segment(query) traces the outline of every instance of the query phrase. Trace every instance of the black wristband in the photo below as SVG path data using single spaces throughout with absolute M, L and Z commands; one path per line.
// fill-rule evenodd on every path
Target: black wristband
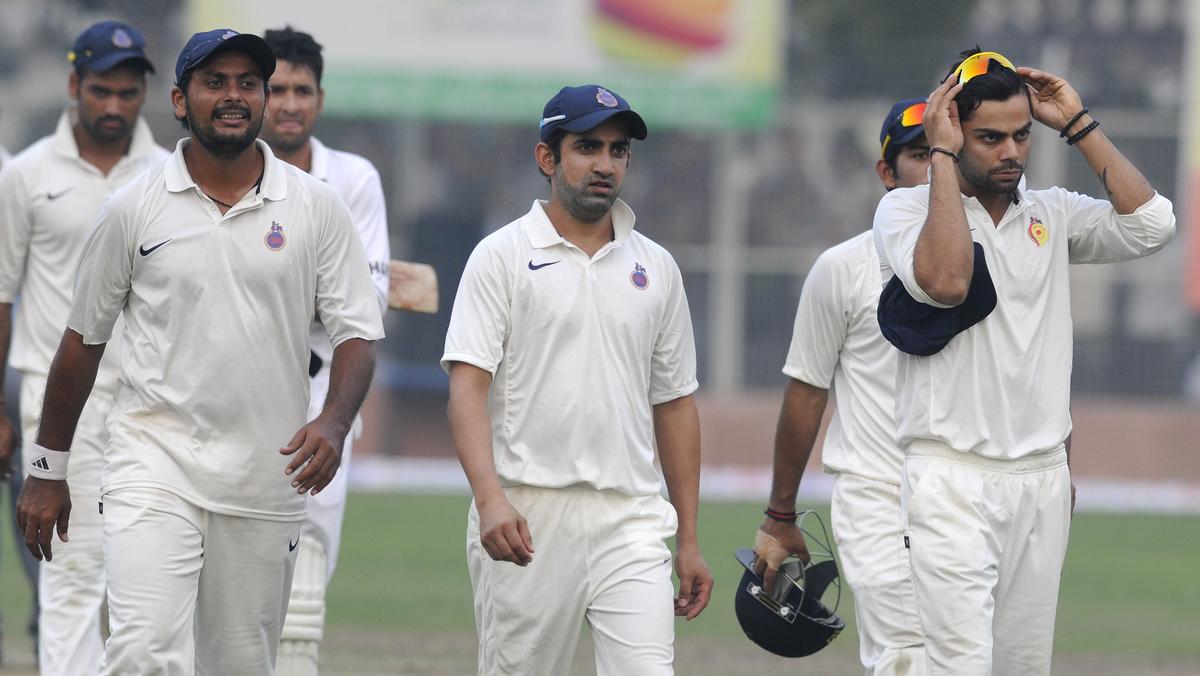
M 764 510 L 764 514 L 769 518 L 776 521 L 794 523 L 797 521 L 798 515 L 796 512 L 778 512 L 769 508 Z
M 959 162 L 957 155 L 953 152 L 941 147 L 937 146 L 930 146 L 930 153 L 939 153 L 944 154 L 952 158 L 955 163 Z
M 1092 131 L 1100 126 L 1100 123 L 1096 120 L 1094 120 L 1081 130 L 1072 136 L 1066 141 L 1067 145 L 1074 145 Z
M 1089 112 L 1089 109 L 1085 107 L 1067 122 L 1061 130 L 1059 136 L 1063 138 L 1067 137 L 1069 130 L 1075 123 L 1081 119 L 1083 115 Z

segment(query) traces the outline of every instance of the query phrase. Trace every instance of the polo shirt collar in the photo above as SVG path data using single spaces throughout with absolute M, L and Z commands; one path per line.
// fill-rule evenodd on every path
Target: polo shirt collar
M 543 200 L 535 200 L 530 211 L 522 221 L 522 227 L 532 246 L 536 248 L 546 248 L 565 241 L 555 228 L 545 212 Z M 636 218 L 631 208 L 622 199 L 617 199 L 611 210 L 614 233 L 613 245 L 620 245 L 630 236 L 634 228 Z
M 274 156 L 273 152 L 265 141 L 256 138 L 255 144 L 264 157 L 265 165 L 263 179 L 259 190 L 263 199 L 278 200 L 287 199 L 287 183 L 286 168 L 283 162 Z M 174 153 L 165 165 L 164 178 L 167 190 L 171 192 L 180 192 L 193 188 L 200 190 L 188 171 L 184 158 L 183 151 L 192 140 L 189 136 L 178 141 Z
M 329 172 L 329 160 L 330 154 L 329 149 L 314 136 L 309 139 L 311 150 L 311 167 L 309 173 L 316 178 L 324 182 L 328 182 Z
M 78 110 L 76 106 L 70 106 L 61 113 L 56 126 L 52 141 L 52 148 L 59 154 L 74 159 L 81 159 L 73 130 L 74 125 L 78 119 Z M 131 142 L 126 157 L 139 158 L 146 156 L 153 152 L 155 145 L 154 139 L 148 124 L 143 117 L 138 116 L 132 135 Z

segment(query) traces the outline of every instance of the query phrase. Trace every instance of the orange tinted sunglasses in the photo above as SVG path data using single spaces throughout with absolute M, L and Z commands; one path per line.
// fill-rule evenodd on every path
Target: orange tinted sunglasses
M 899 134 L 902 129 L 914 127 L 922 124 L 924 114 L 927 107 L 927 102 L 919 102 L 908 107 L 898 116 L 895 119 L 889 127 L 889 131 L 882 144 L 881 155 L 886 158 L 886 151 L 893 137 Z
M 965 84 L 975 77 L 986 74 L 991 61 L 995 61 L 1006 68 L 1015 71 L 1015 66 L 1004 56 L 995 52 L 981 52 L 965 58 L 955 69 L 952 75 L 957 77 L 960 84 Z

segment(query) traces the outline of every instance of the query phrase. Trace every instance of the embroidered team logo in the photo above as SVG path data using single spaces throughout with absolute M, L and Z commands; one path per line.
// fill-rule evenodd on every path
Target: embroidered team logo
M 630 280 L 633 286 L 640 290 L 645 290 L 649 284 L 649 279 L 645 268 L 638 263 L 635 262 L 634 269 L 630 276 Z
M 283 232 L 283 226 L 277 222 L 272 221 L 271 229 L 264 238 L 265 246 L 272 251 L 278 251 L 284 248 L 287 240 Z
M 618 101 L 612 93 L 603 88 L 598 88 L 596 95 L 596 99 L 598 103 L 606 107 L 613 108 L 619 105 Z
M 1041 220 L 1035 217 L 1031 217 L 1028 229 L 1028 233 L 1030 237 L 1035 243 L 1039 247 L 1045 244 L 1048 240 L 1049 234 L 1047 228 Z
M 117 28 L 112 35 L 112 44 L 117 47 L 123 49 L 127 49 L 133 47 L 133 41 L 130 35 L 123 29 Z

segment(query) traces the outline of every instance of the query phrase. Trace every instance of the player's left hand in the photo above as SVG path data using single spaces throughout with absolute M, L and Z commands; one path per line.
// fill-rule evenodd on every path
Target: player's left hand
M 1030 92 L 1034 118 L 1054 131 L 1061 131 L 1064 125 L 1082 110 L 1083 106 L 1079 95 L 1065 79 L 1050 73 L 1023 66 L 1017 68 L 1016 72 L 1026 82 Z
M 1076 486 L 1072 480 L 1070 487 L 1071 493 L 1071 511 L 1070 513 L 1073 518 L 1073 516 L 1076 504 Z
M 285 470 L 285 475 L 292 477 L 291 485 L 302 495 L 311 489 L 311 494 L 316 495 L 333 479 L 339 466 L 346 434 L 337 427 L 319 417 L 302 427 L 285 447 L 279 449 L 281 454 L 295 456 Z
M 698 548 L 694 545 L 678 545 L 675 557 L 675 567 L 679 582 L 679 593 L 675 601 L 675 615 L 685 617 L 689 621 L 698 616 L 708 604 L 711 596 L 714 579 Z

